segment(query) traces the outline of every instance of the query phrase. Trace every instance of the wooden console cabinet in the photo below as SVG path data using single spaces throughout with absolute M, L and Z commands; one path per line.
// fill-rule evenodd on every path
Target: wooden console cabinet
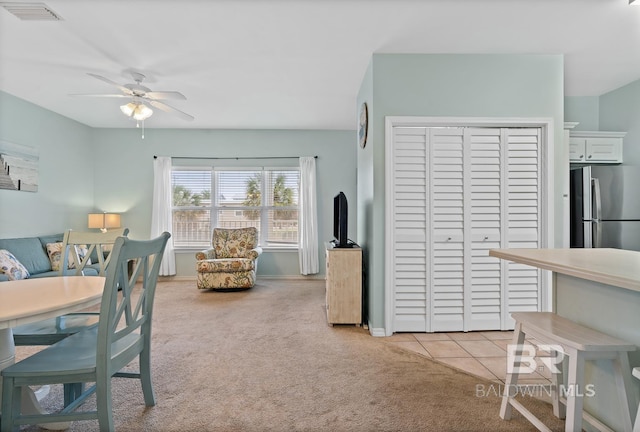
M 326 303 L 327 319 L 329 324 L 354 324 L 359 326 L 362 322 L 362 249 L 358 247 L 350 248 L 335 248 L 329 242 L 326 246 Z

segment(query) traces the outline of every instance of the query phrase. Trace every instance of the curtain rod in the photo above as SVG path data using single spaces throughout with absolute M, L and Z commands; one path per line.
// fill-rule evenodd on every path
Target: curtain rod
M 229 160 L 233 159 L 237 160 L 242 159 L 286 159 L 293 158 L 297 159 L 303 156 L 288 156 L 278 157 L 274 156 L 252 157 L 204 157 L 194 156 L 192 157 L 170 157 L 173 159 L 217 159 L 222 160 L 229 159 Z M 158 155 L 154 155 L 153 158 L 157 160 Z M 317 159 L 318 155 L 312 156 Z

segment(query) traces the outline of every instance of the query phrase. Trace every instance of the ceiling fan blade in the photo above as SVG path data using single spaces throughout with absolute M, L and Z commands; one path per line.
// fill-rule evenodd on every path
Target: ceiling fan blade
M 169 113 L 173 113 L 185 120 L 190 121 L 194 120 L 194 117 L 177 109 L 166 104 L 165 103 L 153 100 L 149 100 L 149 103 L 153 106 L 159 109 Z
M 130 95 L 118 94 L 69 94 L 69 96 L 80 97 L 97 97 L 116 98 L 131 98 L 131 96 Z
M 145 97 L 146 97 L 152 100 L 161 100 L 165 99 L 180 100 L 186 100 L 186 97 L 182 93 L 175 91 L 151 91 L 145 93 Z
M 106 83 L 114 86 L 121 90 L 124 93 L 129 96 L 133 94 L 131 90 L 126 87 L 115 82 L 105 77 L 95 74 L 91 73 L 87 73 L 88 75 L 100 80 Z

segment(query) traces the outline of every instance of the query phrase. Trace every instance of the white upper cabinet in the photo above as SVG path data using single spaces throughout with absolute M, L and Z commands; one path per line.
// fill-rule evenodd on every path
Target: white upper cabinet
M 584 131 L 583 131 L 570 131 L 569 154 L 570 163 L 588 164 L 595 164 L 600 163 L 607 164 L 623 162 L 623 139 L 626 134 L 625 132 Z

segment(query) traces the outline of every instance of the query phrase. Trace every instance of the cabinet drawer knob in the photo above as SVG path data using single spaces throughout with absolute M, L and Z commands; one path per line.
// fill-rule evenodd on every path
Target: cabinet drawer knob
M 592 158 L 592 155 L 589 155 L 588 157 L 589 159 Z
M 580 159 L 584 158 L 584 155 L 580 155 L 579 158 Z
M 488 240 L 488 236 L 486 236 L 485 235 L 484 240 Z
M 452 240 L 452 238 L 450 237 L 448 237 L 447 240 L 448 241 Z

